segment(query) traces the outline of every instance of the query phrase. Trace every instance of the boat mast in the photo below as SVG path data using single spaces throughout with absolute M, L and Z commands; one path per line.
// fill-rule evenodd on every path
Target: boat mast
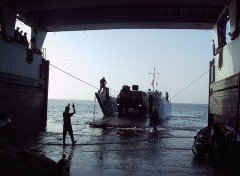
M 153 73 L 149 73 L 149 74 L 153 75 L 153 79 L 151 85 L 152 83 L 153 91 L 154 93 L 155 86 L 154 82 L 155 83 L 156 74 L 159 75 L 160 75 L 160 73 L 156 73 L 155 70 L 155 66 L 154 68 L 154 72 Z

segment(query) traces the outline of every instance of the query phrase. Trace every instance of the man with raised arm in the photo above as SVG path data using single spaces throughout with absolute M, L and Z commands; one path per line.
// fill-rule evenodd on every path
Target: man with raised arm
M 70 111 L 70 104 L 69 102 L 68 106 L 65 107 L 65 111 L 63 113 L 63 144 L 65 147 L 65 140 L 67 132 L 68 132 L 71 138 L 72 144 L 73 145 L 75 145 L 76 141 L 74 141 L 73 132 L 71 122 L 71 118 L 75 113 L 75 107 L 74 103 L 72 104 L 73 112 L 73 113 L 68 112 Z

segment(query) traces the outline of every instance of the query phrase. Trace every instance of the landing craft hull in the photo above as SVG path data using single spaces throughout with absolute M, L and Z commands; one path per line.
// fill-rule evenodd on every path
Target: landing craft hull
M 11 123 L 8 127 L 0 128 L 0 137 L 5 136 L 16 136 L 26 132 L 28 133 L 37 132 L 46 126 L 47 114 L 48 85 L 49 62 L 42 58 L 42 56 L 34 53 L 33 52 L 29 61 L 28 58 L 29 51 L 27 48 L 15 43 L 14 42 L 10 43 L 4 40 L 0 40 L 0 98 L 0 114 L 5 115 L 11 118 Z
M 103 92 L 104 93 L 95 93 L 96 99 L 97 99 L 99 104 L 102 111 L 105 116 L 111 116 L 116 115 L 118 114 L 117 109 L 117 99 L 115 97 L 111 96 L 110 95 Z
M 159 115 L 160 120 L 164 120 L 170 117 L 171 115 L 171 104 L 167 101 L 166 101 L 164 97 L 161 97 L 157 95 L 152 94 L 150 95 L 149 96 L 149 117 L 152 112 L 153 107 L 156 107 Z

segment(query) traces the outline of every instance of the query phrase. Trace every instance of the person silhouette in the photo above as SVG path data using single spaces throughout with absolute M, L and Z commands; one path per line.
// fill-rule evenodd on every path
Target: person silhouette
M 22 37 L 22 39 L 21 44 L 28 48 L 29 46 L 29 45 L 27 37 L 27 33 L 25 31 L 24 34 Z
M 107 83 L 105 79 L 105 77 L 103 77 L 100 81 L 100 87 L 99 94 L 103 88 L 104 91 L 106 87 L 105 87 Z
M 22 44 L 23 38 L 23 31 L 21 30 L 19 34 L 18 43 L 21 44 Z
M 19 30 L 21 29 L 18 27 L 17 27 L 14 32 L 14 41 L 18 43 L 19 43 L 20 39 L 20 35 L 21 35 Z
M 74 139 L 72 127 L 71 122 L 71 117 L 75 114 L 76 110 L 75 112 L 75 107 L 74 103 L 72 104 L 73 112 L 74 113 L 69 113 L 70 107 L 70 103 L 65 107 L 65 111 L 63 113 L 63 124 L 64 122 L 63 127 L 63 144 L 65 147 L 65 140 L 67 132 L 68 132 L 71 138 L 72 144 L 73 145 L 77 142 Z
M 74 146 L 72 146 L 71 151 L 68 157 L 66 155 L 65 146 L 63 149 L 62 158 L 57 162 L 58 174 L 59 175 L 64 175 L 64 174 L 68 175 L 70 172 L 71 161 L 73 156 L 74 150 Z
M 156 133 L 157 133 L 157 126 L 160 121 L 158 112 L 157 111 L 156 107 L 153 107 L 153 111 L 151 117 L 151 119 L 150 120 L 153 126 L 153 132 Z
M 168 98 L 169 100 L 169 95 L 167 91 L 166 93 L 166 101 L 169 102 L 169 101 Z

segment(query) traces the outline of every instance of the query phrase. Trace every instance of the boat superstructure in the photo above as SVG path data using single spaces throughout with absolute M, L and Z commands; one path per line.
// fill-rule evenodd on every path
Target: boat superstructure
M 1 8 L 1 15 L 0 48 L 0 112 L 1 116 L 7 116 L 11 118 L 11 129 L 23 131 L 33 131 L 38 130 L 45 126 L 47 117 L 48 86 L 49 66 L 49 62 L 43 57 L 43 53 L 41 52 L 42 46 L 46 33 L 36 28 L 32 28 L 32 42 L 30 46 L 26 46 L 16 41 L 14 34 L 15 32 L 15 28 L 16 12 L 6 8 Z
M 240 39 L 239 35 L 240 31 L 240 13 L 239 15 L 240 8 L 239 6 L 240 2 L 237 0 L 232 0 L 229 5 L 224 8 L 217 21 L 213 28 L 213 58 L 210 63 L 209 86 L 209 124 L 218 123 L 228 125 L 230 125 L 235 128 L 237 134 L 239 127 L 239 116 L 240 94 L 240 61 L 239 57 L 240 53 Z

